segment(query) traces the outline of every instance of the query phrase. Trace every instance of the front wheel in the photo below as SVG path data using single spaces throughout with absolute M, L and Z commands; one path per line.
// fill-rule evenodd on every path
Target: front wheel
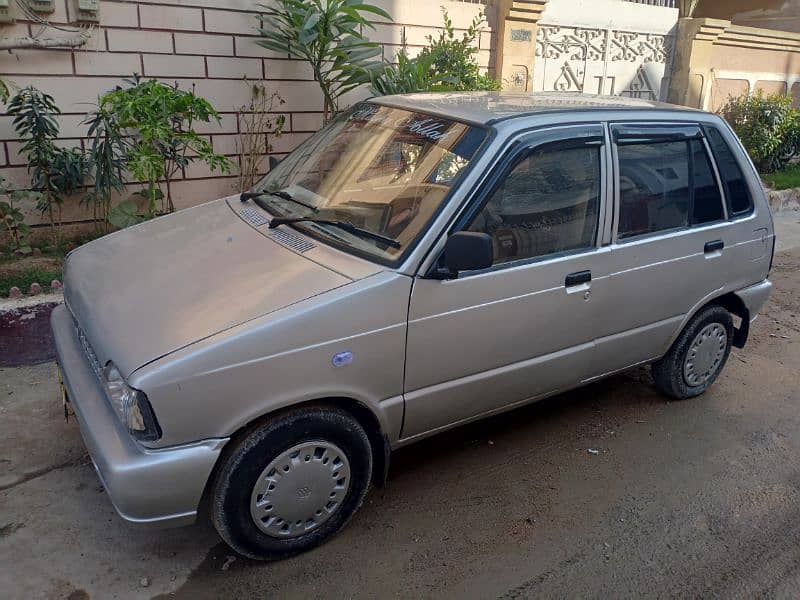
M 370 481 L 372 468 L 372 452 L 366 431 L 350 414 L 334 408 L 313 407 L 300 409 L 280 416 L 255 429 L 227 452 L 213 482 L 211 509 L 212 520 L 221 537 L 238 553 L 257 560 L 279 560 L 310 549 L 327 540 L 346 524 L 362 503 Z
M 652 364 L 652 372 L 656 388 L 666 395 L 676 399 L 687 399 L 704 393 L 715 381 L 724 367 L 730 353 L 734 330 L 732 317 L 726 309 L 717 305 L 709 305 L 692 318 L 668 352 L 662 359 Z

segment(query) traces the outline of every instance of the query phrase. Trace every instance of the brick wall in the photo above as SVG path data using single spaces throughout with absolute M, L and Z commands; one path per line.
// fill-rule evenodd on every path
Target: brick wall
M 221 124 L 197 128 L 211 140 L 216 151 L 233 157 L 239 125 L 235 110 L 249 100 L 249 91 L 242 78 L 265 80 L 269 91 L 277 91 L 286 102 L 280 109 L 286 114 L 286 134 L 272 142 L 277 155 L 288 152 L 322 125 L 322 98 L 306 64 L 255 45 L 257 0 L 159 0 L 101 1 L 100 22 L 87 46 L 74 50 L 22 50 L 0 54 L 0 75 L 18 87 L 32 85 L 53 95 L 64 114 L 60 119 L 64 145 L 80 145 L 86 128 L 80 122 L 98 96 L 135 72 L 178 84 L 187 90 L 194 84 L 197 93 L 210 100 L 222 115 Z M 431 3 L 420 0 L 372 0 L 393 15 L 394 23 L 378 22 L 368 36 L 382 45 L 384 56 L 390 61 L 405 44 L 412 54 L 441 23 L 440 7 L 445 5 L 457 28 L 464 28 L 483 7 L 478 4 L 440 0 Z M 216 176 L 200 165 L 194 165 L 173 188 L 178 209 L 234 192 L 237 178 Z M 24 157 L 20 156 L 9 116 L 0 113 L 0 174 L 22 185 L 28 182 Z M 17 24 L 0 26 L 0 37 L 28 36 L 37 26 L 18 17 Z M 52 23 L 67 24 L 73 19 L 72 0 L 55 0 L 56 10 L 49 18 Z M 486 68 L 493 62 L 493 38 L 490 27 L 481 35 L 479 61 Z M 73 201 L 65 204 L 64 221 L 84 220 L 88 214 Z M 30 205 L 25 207 L 30 223 L 39 222 L 40 218 Z M 364 89 L 351 93 L 344 105 L 368 94 Z M 51 35 L 69 35 L 55 30 Z

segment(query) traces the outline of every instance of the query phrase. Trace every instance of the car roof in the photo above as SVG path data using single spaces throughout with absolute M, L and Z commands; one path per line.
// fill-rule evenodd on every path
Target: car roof
M 447 117 L 480 125 L 490 125 L 502 120 L 544 113 L 563 112 L 589 112 L 599 110 L 657 110 L 677 112 L 700 112 L 692 108 L 653 101 L 620 96 L 609 96 L 585 94 L 576 92 L 552 92 L 522 93 L 502 91 L 490 92 L 466 92 L 422 93 L 376 97 L 369 100 L 382 105 Z

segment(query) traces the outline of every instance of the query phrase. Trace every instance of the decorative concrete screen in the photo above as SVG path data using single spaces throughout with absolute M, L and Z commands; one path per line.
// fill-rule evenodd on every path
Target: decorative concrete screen
M 533 89 L 539 91 L 571 91 L 587 93 L 621 95 L 656 100 L 666 98 L 671 57 L 674 44 L 678 10 L 674 8 L 611 0 L 549 0 L 538 24 L 533 73 Z

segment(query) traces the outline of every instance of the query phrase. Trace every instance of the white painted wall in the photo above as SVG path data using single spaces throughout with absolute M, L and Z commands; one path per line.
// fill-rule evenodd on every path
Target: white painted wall
M 586 27 L 607 28 L 658 33 L 669 33 L 676 24 L 678 17 L 678 9 L 647 5 L 619 0 L 549 0 L 541 20 L 543 23 Z

